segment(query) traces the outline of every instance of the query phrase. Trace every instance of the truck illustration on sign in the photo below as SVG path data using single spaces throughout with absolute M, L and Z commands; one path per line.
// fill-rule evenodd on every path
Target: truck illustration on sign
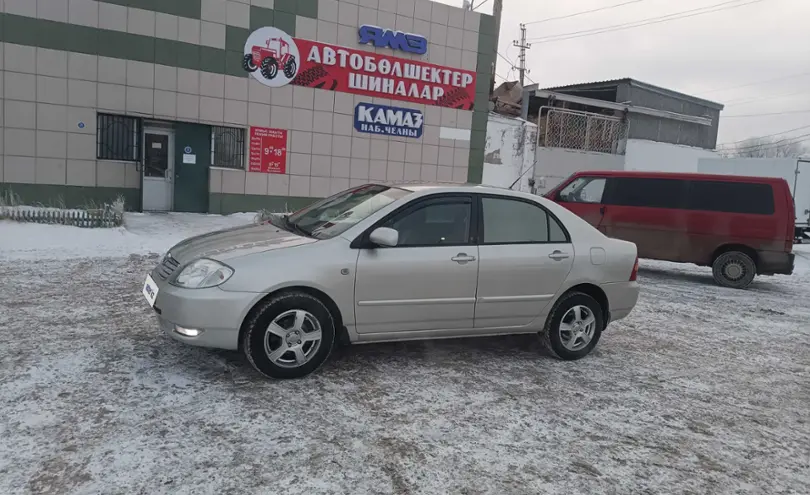
M 291 79 L 296 75 L 297 67 L 297 62 L 296 58 L 290 51 L 289 43 L 284 40 L 280 37 L 267 38 L 264 46 L 253 46 L 251 52 L 244 55 L 243 62 L 243 68 L 248 72 L 252 73 L 259 69 L 263 77 L 269 80 L 273 80 L 281 69 L 284 75 L 287 79 Z

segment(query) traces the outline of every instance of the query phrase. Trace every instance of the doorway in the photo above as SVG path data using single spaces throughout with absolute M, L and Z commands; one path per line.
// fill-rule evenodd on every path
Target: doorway
M 175 169 L 174 156 L 174 135 L 172 130 L 147 128 L 144 131 L 144 155 L 142 197 L 142 207 L 144 211 L 171 211 L 173 207 Z

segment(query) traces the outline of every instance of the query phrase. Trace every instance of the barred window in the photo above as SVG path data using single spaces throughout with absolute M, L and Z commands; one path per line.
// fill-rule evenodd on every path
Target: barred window
M 221 127 L 213 126 L 211 134 L 211 166 L 242 169 L 244 168 L 245 143 L 245 130 L 240 128 Z
M 97 158 L 103 160 L 140 161 L 141 153 L 142 122 L 140 118 L 98 113 L 97 118 Z

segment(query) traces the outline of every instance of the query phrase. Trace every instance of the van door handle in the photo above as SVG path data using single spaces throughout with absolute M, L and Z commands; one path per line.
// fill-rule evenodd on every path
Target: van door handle
M 465 253 L 460 253 L 455 256 L 451 258 L 451 260 L 460 264 L 464 264 L 468 262 L 475 261 L 476 257 L 474 256 L 470 256 Z
M 569 255 L 558 250 L 556 250 L 547 256 L 550 258 L 555 260 L 556 261 L 561 261 L 561 260 L 569 258 Z

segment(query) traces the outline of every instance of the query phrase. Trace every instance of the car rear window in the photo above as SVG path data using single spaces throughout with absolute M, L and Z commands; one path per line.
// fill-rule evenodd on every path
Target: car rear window
M 773 189 L 770 184 L 737 182 L 709 181 L 691 181 L 688 208 L 694 210 L 715 211 L 720 212 L 770 215 L 774 213 L 774 198 Z

